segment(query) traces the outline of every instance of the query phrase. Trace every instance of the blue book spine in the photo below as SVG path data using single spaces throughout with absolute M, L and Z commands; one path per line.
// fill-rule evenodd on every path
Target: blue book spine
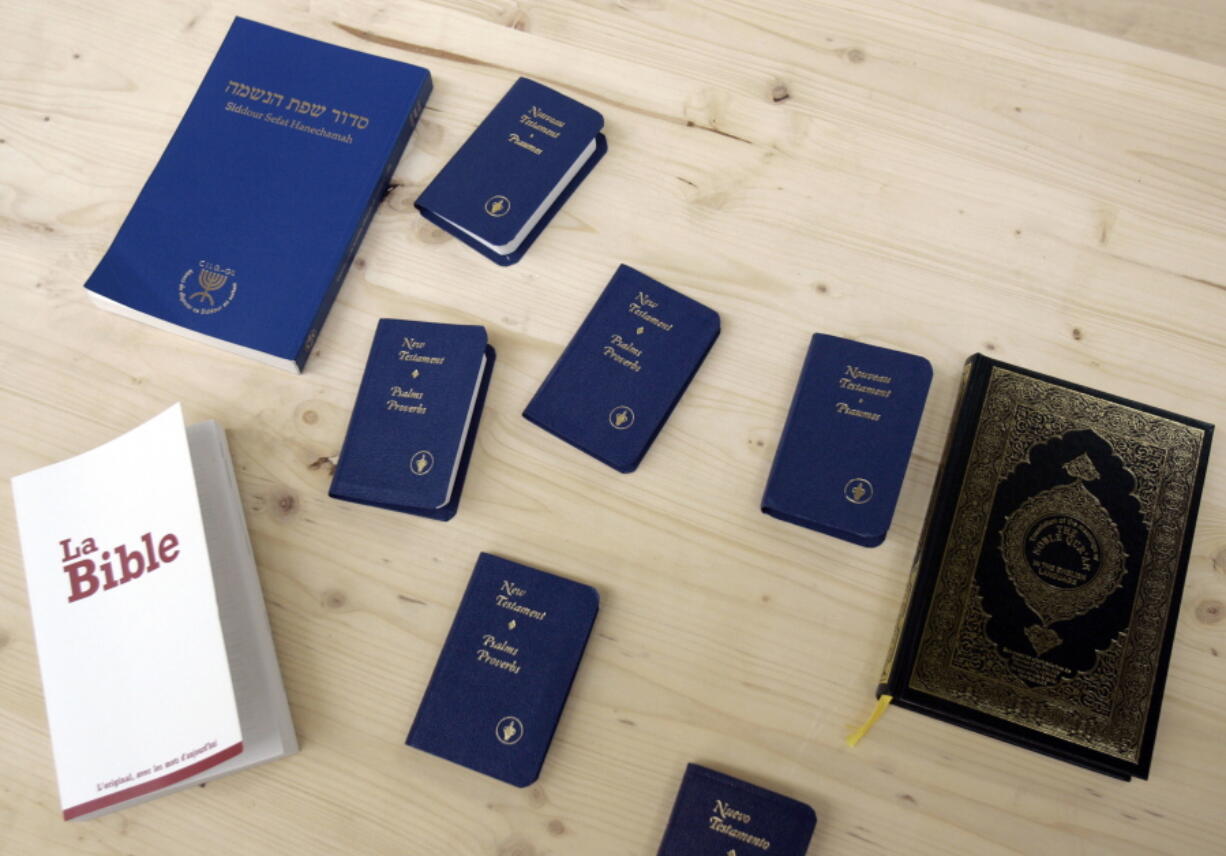
M 392 175 L 398 165 L 412 133 L 432 92 L 432 78 L 427 70 L 417 100 L 387 158 L 380 179 L 367 202 L 362 219 L 337 268 L 337 272 L 321 302 L 308 333 L 295 359 L 299 372 L 303 369 L 320 330 L 346 277 L 353 260 L 377 209 L 385 196 Z

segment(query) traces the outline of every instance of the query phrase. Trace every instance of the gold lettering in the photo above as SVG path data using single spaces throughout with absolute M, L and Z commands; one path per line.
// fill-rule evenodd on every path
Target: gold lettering
M 733 808 L 721 799 L 717 799 L 713 810 L 724 819 L 732 818 L 732 819 L 742 823 L 751 823 L 752 817 L 746 813 Z
M 507 141 L 519 147 L 529 151 L 533 154 L 538 156 L 543 153 L 541 148 L 530 143 L 522 138 L 516 133 L 510 133 Z
M 540 119 L 560 129 L 564 127 L 566 123 L 541 110 L 533 104 L 530 111 L 533 118 Z
M 871 411 L 855 409 L 851 407 L 844 402 L 838 402 L 835 408 L 837 413 L 864 419 L 875 422 L 881 420 L 881 414 Z
M 529 115 L 525 114 L 520 116 L 520 122 L 527 127 L 531 128 L 535 131 L 542 133 L 551 138 L 556 139 L 560 137 L 560 132 L 534 121 Z
M 673 327 L 672 323 L 666 322 L 646 311 L 643 307 L 645 305 L 655 306 L 655 303 L 643 304 L 636 302 L 629 303 L 628 312 L 659 328 L 666 331 L 670 331 Z M 640 294 L 640 298 L 645 297 Z
M 641 371 L 641 364 L 636 360 L 631 360 L 621 354 L 611 345 L 606 345 L 601 349 L 604 355 L 620 365 L 635 373 Z
M 477 657 L 478 661 L 492 667 L 502 669 L 514 674 L 520 674 L 521 668 L 517 661 L 504 659 L 492 656 L 484 647 L 477 650 Z
M 445 361 L 446 357 L 433 357 L 412 353 L 408 351 L 401 350 L 399 353 L 399 360 L 405 361 L 435 365 L 442 365 Z
M 405 413 L 420 414 L 426 414 L 428 410 L 427 406 L 420 404 L 409 405 L 390 399 L 386 403 L 386 410 Z
M 614 334 L 610 340 L 612 344 L 625 351 L 637 357 L 642 355 L 642 351 L 631 342 L 624 341 L 619 334 Z
M 769 839 L 746 832 L 727 823 L 718 816 L 710 816 L 709 821 L 709 829 L 765 851 L 770 849 L 771 844 Z
M 518 656 L 519 651 L 517 647 L 511 645 L 507 642 L 498 640 L 491 634 L 485 634 L 483 637 L 483 646 L 509 654 L 513 656 Z
M 877 383 L 887 384 L 892 383 L 892 379 L 888 376 L 873 373 L 862 370 L 855 366 L 847 365 L 844 373 L 850 377 L 857 380 L 866 380 Z
M 891 396 L 892 390 L 878 388 L 864 384 L 858 383 L 845 377 L 840 377 L 838 383 L 841 388 L 860 393 L 886 398 Z
M 508 598 L 505 594 L 496 594 L 495 601 L 496 605 L 500 607 L 539 621 L 544 620 L 547 615 L 547 611 L 534 610 Z

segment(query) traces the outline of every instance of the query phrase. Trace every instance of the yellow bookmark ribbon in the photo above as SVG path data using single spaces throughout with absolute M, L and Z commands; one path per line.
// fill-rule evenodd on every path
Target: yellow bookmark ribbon
M 879 697 L 875 706 L 869 717 L 859 728 L 846 738 L 846 745 L 854 748 L 857 744 L 872 728 L 892 701 L 892 695 L 884 694 Z

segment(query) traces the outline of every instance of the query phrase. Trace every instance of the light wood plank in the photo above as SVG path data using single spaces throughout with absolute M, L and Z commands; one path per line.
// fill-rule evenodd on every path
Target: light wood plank
M 1226 69 L 968 0 L 786 0 L 455 2 L 165 3 L 145 7 L 55 0 L 0 11 L 0 287 L 8 333 L 0 339 L 0 460 L 5 477 L 97 445 L 181 398 L 191 419 L 218 418 L 228 430 L 302 752 L 293 758 L 83 825 L 60 822 L 9 492 L 0 492 L 0 826 L 0 852 L 610 854 L 655 852 L 685 762 L 709 762 L 812 802 L 821 817 L 813 853 L 1212 853 L 1222 848 L 1226 747 L 1218 738 L 1226 696 L 1226 488 L 1215 453 L 1204 496 L 1151 781 L 1122 784 L 902 711 L 892 711 L 854 752 L 841 739 L 868 712 L 943 445 L 962 360 L 975 350 L 1221 424 L 1226 422 L 1222 326 L 1226 271 Z M 109 243 L 235 14 L 431 68 L 437 88 L 303 376 L 289 376 L 93 310 L 80 286 Z M 540 781 L 521 792 L 401 746 L 477 553 L 485 549 L 598 585 L 604 608 Z M 757 506 L 808 337 L 819 329 L 926 355 L 937 373 L 891 535 L 871 551 L 765 518 Z M 375 319 L 386 316 L 486 324 L 500 354 L 460 515 L 443 524 L 328 500 L 326 458 L 338 452 Z M 526 423 L 519 414 L 617 264 L 626 261 L 721 312 L 724 333 L 639 472 L 622 477 Z M 422 221 L 411 202 L 519 73 L 554 84 L 605 112 L 611 152 L 520 265 L 501 270 Z
M 1217 0 L 984 0 L 999 6 L 1041 16 L 1054 21 L 1081 27 L 1191 57 L 1220 64 L 1226 64 L 1226 12 Z

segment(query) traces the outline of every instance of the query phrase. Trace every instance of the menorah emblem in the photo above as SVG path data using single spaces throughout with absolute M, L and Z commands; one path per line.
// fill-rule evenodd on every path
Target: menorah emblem
M 208 270 L 202 268 L 198 273 L 197 280 L 201 290 L 188 296 L 189 300 L 200 298 L 208 301 L 210 305 L 215 305 L 215 300 L 212 293 L 222 288 L 226 283 L 228 278 L 227 274 Z

